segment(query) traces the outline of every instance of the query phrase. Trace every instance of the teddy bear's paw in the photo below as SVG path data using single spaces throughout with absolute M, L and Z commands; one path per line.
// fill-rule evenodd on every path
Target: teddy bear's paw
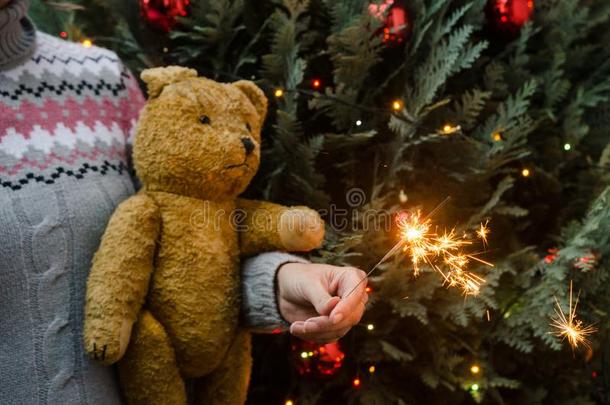
M 104 345 L 100 348 L 94 341 L 93 343 L 92 351 L 91 353 L 94 360 L 103 362 L 106 358 L 107 345 Z
M 120 359 L 119 354 L 119 349 L 118 345 L 110 343 L 101 339 L 87 343 L 86 344 L 86 348 L 90 358 L 100 363 L 104 364 L 109 365 L 114 363 Z
M 114 333 L 106 328 L 96 328 L 92 329 L 91 324 L 85 326 L 85 346 L 90 358 L 103 364 L 109 365 L 113 364 L 122 358 L 127 348 L 131 333 L 133 322 L 123 319 L 119 330 Z M 109 337 L 103 339 L 102 335 L 108 335 Z
M 320 246 L 324 237 L 324 223 L 316 211 L 306 207 L 294 207 L 285 211 L 281 216 L 279 234 L 285 249 L 292 251 L 308 251 L 316 248 Z

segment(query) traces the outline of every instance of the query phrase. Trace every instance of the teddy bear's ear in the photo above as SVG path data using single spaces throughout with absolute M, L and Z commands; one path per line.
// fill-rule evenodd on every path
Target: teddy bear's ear
M 168 66 L 166 67 L 160 67 L 147 69 L 142 72 L 140 77 L 146 84 L 149 97 L 153 98 L 158 96 L 164 87 L 170 84 L 179 82 L 190 78 L 197 77 L 197 73 L 196 70 L 178 66 Z
M 267 111 L 267 107 L 268 101 L 263 91 L 255 84 L 251 81 L 245 80 L 239 80 L 241 81 L 234 82 L 233 85 L 242 91 L 248 98 L 251 102 L 255 108 L 259 116 L 260 122 L 260 126 L 264 122 Z

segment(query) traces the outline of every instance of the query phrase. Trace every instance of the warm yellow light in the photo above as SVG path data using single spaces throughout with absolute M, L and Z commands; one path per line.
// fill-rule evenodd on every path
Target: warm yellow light
M 394 100 L 392 103 L 392 108 L 394 111 L 398 111 L 402 109 L 403 108 L 403 104 L 401 100 Z
M 522 168 L 521 175 L 524 177 L 529 177 L 531 173 L 529 169 L 528 168 L 524 168 L 523 170 Z
M 502 140 L 502 135 L 498 132 L 497 132 L 492 135 L 492 139 L 497 142 Z
M 87 48 L 91 47 L 93 44 L 91 40 L 90 39 L 86 39 L 82 41 L 82 45 Z
M 567 151 L 571 150 L 571 144 L 567 143 L 565 144 L 564 145 L 564 150 Z
M 478 374 L 480 372 L 480 368 L 477 364 L 473 365 L 470 369 L 471 373 L 474 374 Z
M 277 98 L 279 98 L 283 96 L 284 92 L 281 88 L 277 88 L 274 92 L 274 96 Z
M 302 358 L 306 358 L 308 357 L 308 353 L 306 352 L 302 352 L 301 355 Z
M 367 327 L 368 330 L 370 331 L 374 330 L 374 325 L 372 324 L 368 324 Z
M 362 125 L 362 121 L 360 120 L 356 120 L 356 126 L 360 126 Z
M 371 374 L 375 372 L 376 371 L 376 367 L 373 365 L 372 364 L 369 368 L 369 373 L 371 373 Z
M 291 400 L 287 400 L 285 403 L 285 405 L 294 405 L 294 402 Z

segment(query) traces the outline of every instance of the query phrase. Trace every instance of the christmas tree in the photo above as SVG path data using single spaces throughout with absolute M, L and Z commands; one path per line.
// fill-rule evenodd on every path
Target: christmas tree
M 249 401 L 256 404 L 377 403 L 417 404 L 421 403 L 576 404 L 610 403 L 609 273 L 610 267 L 610 132 L 610 3 L 590 0 L 273 0 L 155 0 L 35 2 L 31 13 L 39 29 L 66 39 L 113 48 L 136 74 L 150 66 L 178 64 L 196 68 L 200 74 L 222 81 L 253 80 L 269 95 L 270 111 L 264 132 L 262 166 L 247 195 L 287 204 L 306 204 L 322 212 L 328 224 L 324 248 L 311 255 L 311 260 L 370 269 L 400 240 L 394 214 L 405 212 L 428 214 L 449 195 L 451 199 L 430 216 L 432 232 L 440 236 L 445 228 L 456 238 L 486 239 L 486 245 L 463 260 L 480 285 L 462 291 L 438 273 L 456 272 L 450 261 L 436 265 L 425 252 L 416 277 L 408 248 L 387 259 L 369 278 L 370 299 L 364 320 L 336 345 L 317 346 L 282 335 L 255 337 L 255 359 Z

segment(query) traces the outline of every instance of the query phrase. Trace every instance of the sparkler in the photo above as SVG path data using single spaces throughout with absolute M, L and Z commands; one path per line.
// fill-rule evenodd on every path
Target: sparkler
M 573 350 L 580 345 L 582 345 L 590 350 L 590 343 L 587 337 L 596 331 L 596 328 L 591 325 L 584 326 L 581 320 L 577 319 L 576 315 L 576 311 L 579 299 L 579 293 L 573 303 L 572 282 L 570 280 L 569 307 L 568 316 L 564 313 L 560 304 L 555 296 L 555 309 L 556 317 L 552 318 L 551 326 L 556 329 L 556 332 L 550 332 L 559 337 L 563 340 L 567 339 Z
M 461 238 L 456 235 L 455 228 L 440 235 L 433 231 L 431 217 L 451 199 L 448 197 L 423 218 L 420 210 L 409 213 L 400 213 L 397 218 L 397 224 L 400 230 L 400 239 L 346 296 L 350 295 L 369 275 L 388 259 L 401 250 L 407 254 L 411 262 L 414 276 L 420 274 L 420 264 L 427 264 L 442 276 L 446 285 L 460 288 L 465 295 L 477 295 L 481 285 L 486 281 L 477 275 L 466 270 L 467 265 L 472 261 L 477 261 L 493 268 L 492 264 L 463 251 L 464 246 L 472 245 L 473 241 L 465 236 Z M 485 246 L 489 232 L 486 223 L 481 225 L 476 234 Z

